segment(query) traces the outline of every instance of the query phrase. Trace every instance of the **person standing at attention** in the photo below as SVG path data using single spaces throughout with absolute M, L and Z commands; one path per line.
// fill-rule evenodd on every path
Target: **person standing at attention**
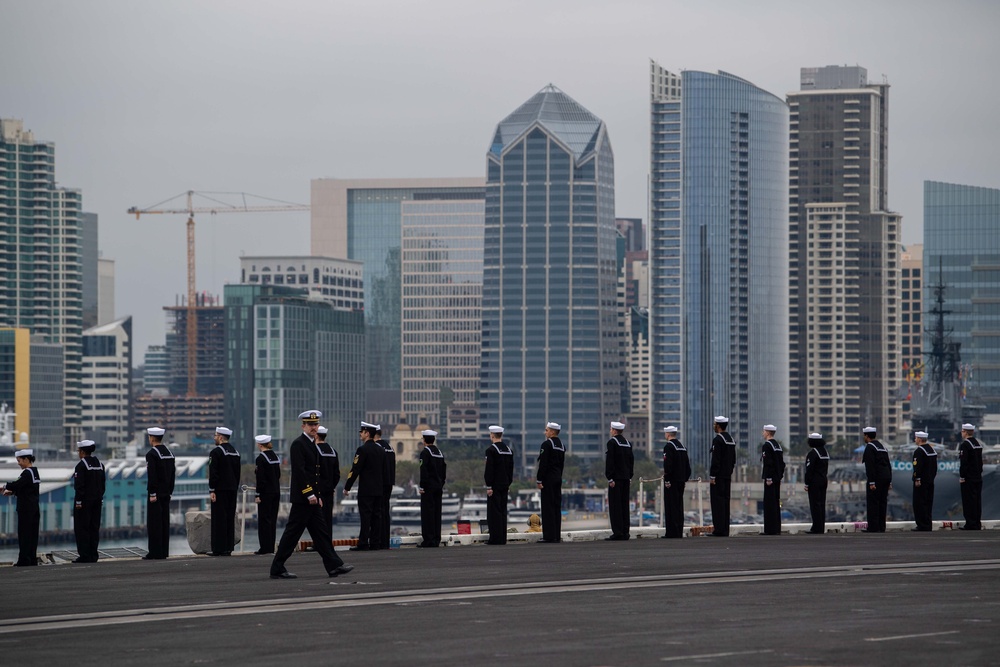
M 785 468 L 782 449 L 780 445 L 774 438 L 776 431 L 776 427 L 770 423 L 763 427 L 762 434 L 764 441 L 761 452 L 762 470 L 762 478 L 764 482 L 763 497 L 764 535 L 781 535 L 781 508 L 780 487 Z
M 416 546 L 427 548 L 439 547 L 441 539 L 442 509 L 442 498 L 447 468 L 444 455 L 435 443 L 437 432 L 432 430 L 423 430 L 422 435 L 423 447 L 419 455 L 420 474 L 418 491 L 420 496 L 421 520 L 421 531 L 422 541 Z
M 692 472 L 687 451 L 677 435 L 678 429 L 673 425 L 663 428 L 666 443 L 663 448 L 663 478 L 664 492 L 665 538 L 682 538 L 684 525 L 684 492 L 686 483 L 690 478 Z
M 808 442 L 810 450 L 805 459 L 804 488 L 808 495 L 812 524 L 809 534 L 825 534 L 826 496 L 828 481 L 828 468 L 830 458 L 821 434 L 814 432 L 809 435 Z
M 32 448 L 15 451 L 16 461 L 22 472 L 18 478 L 3 487 L 3 496 L 17 496 L 17 509 L 18 525 L 17 529 L 19 553 L 15 566 L 38 566 L 37 552 L 40 516 L 39 505 L 40 476 L 34 465 L 35 459 Z
M 76 539 L 78 556 L 73 563 L 97 563 L 99 556 L 98 551 L 100 535 L 100 530 L 106 482 L 105 466 L 94 455 L 96 448 L 96 443 L 90 439 L 76 443 L 80 460 L 74 469 L 74 530 Z
M 255 461 L 255 503 L 257 504 L 259 549 L 253 553 L 257 555 L 273 554 L 276 540 L 276 525 L 280 498 L 281 460 L 277 453 L 272 450 L 272 439 L 270 435 L 257 435 L 255 441 L 260 452 Z
M 492 424 L 489 428 L 491 443 L 485 454 L 485 464 L 484 479 L 487 489 L 487 521 L 489 529 L 488 545 L 504 545 L 507 541 L 507 507 L 509 488 L 513 480 L 513 453 L 511 447 L 503 441 L 503 427 Z
M 162 440 L 165 430 L 159 427 L 151 427 L 146 430 L 150 447 L 145 456 L 147 467 L 147 510 L 148 552 L 144 560 L 166 559 L 169 555 L 170 503 L 175 483 L 175 458 Z
M 715 416 L 714 424 L 715 435 L 711 443 L 710 476 L 710 501 L 713 519 L 713 529 L 712 536 L 729 536 L 730 530 L 731 481 L 736 461 L 736 444 L 734 438 L 728 432 L 729 419 L 724 416 Z
M 211 508 L 211 551 L 208 556 L 230 556 L 235 546 L 235 520 L 237 493 L 239 488 L 241 473 L 240 455 L 229 441 L 233 431 L 225 427 L 217 427 L 214 438 L 216 446 L 209 455 L 209 484 Z
M 560 438 L 561 425 L 555 422 L 547 422 L 544 433 L 547 439 L 542 443 L 537 461 L 537 487 L 540 491 L 541 501 L 541 516 L 543 537 L 538 542 L 556 543 L 561 541 L 561 520 L 562 516 L 561 489 L 565 457 L 565 448 Z
M 608 481 L 608 509 L 612 535 L 604 539 L 611 541 L 630 539 L 630 515 L 629 511 L 630 481 L 634 473 L 634 457 L 630 442 L 624 437 L 625 423 L 612 421 L 609 428 L 610 437 L 606 444 L 605 476 Z

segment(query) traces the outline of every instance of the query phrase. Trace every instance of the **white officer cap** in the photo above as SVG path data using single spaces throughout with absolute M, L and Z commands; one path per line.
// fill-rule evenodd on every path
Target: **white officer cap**
M 33 449 L 27 448 L 28 449 L 16 450 L 15 453 L 15 458 L 20 457 L 34 456 Z
M 914 433 L 915 438 L 927 439 L 929 437 L 927 432 L 923 431 L 918 431 Z
M 95 441 L 91 440 L 84 440 L 76 443 L 77 449 L 81 449 L 87 447 L 96 446 Z
M 867 426 L 869 427 L 864 427 L 863 432 L 863 433 L 868 434 L 873 434 L 877 433 L 877 429 L 875 427 Z
M 423 430 L 421 433 L 422 436 L 437 436 L 439 432 L 432 430 L 427 429 L 429 430 Z
M 327 427 L 323 426 L 319 426 L 317 430 L 318 434 L 326 434 L 329 432 L 328 431 Z
M 227 436 L 227 437 L 232 435 L 232 430 L 228 428 L 219 426 L 215 430 L 216 433 L 222 435 Z
M 729 417 L 719 415 L 714 418 L 714 422 L 720 424 L 728 424 L 729 422 Z
M 361 428 L 366 429 L 373 429 L 373 430 L 377 428 L 376 425 L 363 421 L 361 421 Z
M 492 433 L 502 434 L 504 432 L 504 428 L 502 426 L 496 425 L 492 425 L 488 427 L 489 432 Z
M 616 421 L 612 421 L 610 424 L 610 428 L 617 430 L 624 430 L 625 428 L 625 424 L 621 422 Z
M 964 423 L 961 428 L 963 430 L 975 432 L 976 428 L 973 424 L 969 423 Z
M 308 410 L 299 414 L 298 418 L 304 422 L 311 423 L 318 423 L 319 419 L 322 418 L 323 414 L 321 411 L 315 410 Z
M 776 427 L 772 424 L 767 424 L 763 426 L 763 430 L 765 431 L 776 432 Z
M 254 437 L 257 444 L 266 444 L 272 441 L 272 437 L 269 435 L 259 435 Z
M 822 434 L 818 433 L 819 432 L 815 432 L 808 435 L 809 439 L 815 439 L 817 440 L 822 439 Z
M 149 435 L 161 437 L 164 435 L 165 431 L 163 428 L 157 427 L 151 427 L 147 429 L 147 434 Z
M 663 432 L 666 433 L 677 433 L 678 431 L 677 427 L 672 425 L 664 428 L 663 427 Z
M 547 422 L 546 424 L 546 428 L 556 430 L 561 430 L 561 425 L 555 422 Z
M 380 424 L 376 424 L 374 427 L 377 432 L 381 432 L 382 430 L 381 426 Z

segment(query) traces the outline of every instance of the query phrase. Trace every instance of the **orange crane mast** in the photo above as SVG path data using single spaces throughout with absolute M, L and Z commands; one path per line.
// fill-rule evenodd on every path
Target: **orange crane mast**
M 189 396 L 197 395 L 197 331 L 195 245 L 195 213 L 207 213 L 212 215 L 224 213 L 278 212 L 309 211 L 311 206 L 276 200 L 240 192 L 198 192 L 190 190 L 147 208 L 130 207 L 127 212 L 135 215 L 137 220 L 143 215 L 156 214 L 168 214 L 187 215 L 187 316 L 186 327 L 187 349 L 187 392 Z M 186 206 L 179 208 L 164 207 L 164 205 L 186 196 Z M 221 195 L 240 197 L 240 203 L 234 204 L 214 198 Z M 194 196 L 209 200 L 213 204 L 204 206 L 194 206 Z M 263 200 L 271 203 L 260 205 L 248 205 L 247 197 Z

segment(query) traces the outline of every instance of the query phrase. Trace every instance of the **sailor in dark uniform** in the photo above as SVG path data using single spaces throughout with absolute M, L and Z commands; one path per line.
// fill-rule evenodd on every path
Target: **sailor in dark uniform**
M 225 427 L 217 427 L 214 435 L 216 446 L 209 456 L 209 486 L 211 506 L 211 540 L 212 550 L 208 556 L 230 556 L 235 546 L 235 521 L 237 494 L 239 488 L 241 473 L 240 455 L 229 441 L 233 431 Z
M 382 520 L 381 524 L 382 528 L 379 547 L 383 549 L 389 549 L 390 545 L 391 522 L 390 505 L 392 491 L 396 482 L 396 454 L 391 444 L 382 438 L 382 430 L 380 425 L 376 425 L 375 441 L 384 450 L 383 463 L 383 488 L 381 514 Z
M 862 460 L 865 466 L 867 482 L 867 521 L 868 525 L 864 532 L 886 533 L 887 498 L 892 485 L 892 468 L 888 451 L 877 439 L 877 429 L 871 426 L 863 428 L 863 436 L 866 444 Z
M 332 534 L 333 516 L 336 490 L 341 477 L 340 462 L 337 452 L 327 441 L 328 428 L 320 425 L 317 430 L 317 438 L 316 445 L 319 452 L 318 487 L 323 504 L 322 509 L 323 514 Z
M 912 478 L 913 482 L 912 497 L 912 502 L 916 527 L 912 530 L 919 531 L 932 531 L 934 484 L 938 468 L 937 454 L 932 446 L 928 442 L 928 432 L 918 431 L 914 433 L 916 448 L 913 453 L 913 469 Z
M 98 559 L 98 548 L 106 478 L 104 466 L 94 455 L 96 444 L 93 440 L 84 440 L 77 443 L 78 454 L 80 459 L 74 470 L 74 527 L 78 556 L 73 562 L 78 563 L 96 563 Z
M 491 443 L 485 454 L 485 464 L 484 479 L 487 489 L 487 519 L 489 536 L 488 545 L 502 545 L 507 543 L 507 508 L 509 488 L 513 480 L 513 453 L 511 447 L 501 439 L 504 431 L 502 426 L 492 425 L 489 428 Z
M 437 432 L 433 430 L 423 430 L 422 437 L 424 446 L 419 455 L 420 476 L 418 490 L 420 497 L 421 519 L 421 532 L 422 540 L 417 547 L 439 547 L 441 539 L 443 485 L 446 480 L 446 464 L 444 456 L 440 449 L 435 443 Z
M 805 459 L 804 488 L 808 495 L 812 524 L 809 534 L 825 534 L 826 495 L 828 480 L 829 455 L 826 449 L 825 443 L 820 433 L 810 433 L 808 440 L 808 444 L 811 448 Z
M 170 502 L 174 490 L 175 478 L 175 460 L 173 454 L 162 442 L 164 428 L 152 427 L 146 430 L 150 448 L 145 457 L 147 468 L 147 510 L 148 552 L 144 559 L 165 559 L 169 556 Z
M 966 422 L 962 427 L 961 435 L 963 439 L 959 447 L 959 479 L 965 524 L 959 528 L 965 530 L 981 530 L 983 453 L 982 446 L 975 436 L 975 425 Z
M 690 478 L 692 471 L 687 450 L 677 436 L 678 430 L 675 426 L 668 426 L 663 429 L 666 442 L 663 448 L 663 480 L 665 528 L 664 538 L 682 538 L 684 526 L 684 492 L 686 483 Z
M 537 486 L 540 491 L 542 528 L 543 536 L 538 542 L 553 543 L 561 541 L 561 488 L 565 457 L 565 448 L 560 438 L 561 425 L 555 422 L 547 422 L 544 433 L 547 439 L 542 443 L 537 461 L 537 472 L 536 476 Z
M 764 482 L 763 499 L 764 535 L 781 535 L 781 510 L 780 487 L 785 468 L 782 448 L 774 438 L 776 431 L 776 427 L 770 423 L 763 427 L 762 436 L 765 440 L 761 449 L 762 477 Z
M 259 549 L 253 553 L 257 555 L 274 554 L 276 535 L 276 525 L 280 499 L 281 459 L 272 448 L 272 437 L 268 435 L 257 435 L 254 439 L 260 451 L 255 460 L 255 501 L 257 505 Z
M 15 566 L 36 566 L 40 515 L 39 508 L 39 499 L 40 479 L 38 471 L 33 464 L 35 460 L 32 448 L 15 451 L 16 462 L 22 470 L 19 478 L 3 486 L 3 495 L 17 497 L 18 535 L 19 556 Z
M 623 434 L 626 424 L 616 421 L 611 421 L 609 430 L 610 438 L 606 444 L 605 476 L 608 481 L 608 499 L 609 517 L 612 533 L 606 540 L 628 540 L 630 536 L 630 514 L 629 510 L 630 494 L 630 481 L 634 472 L 634 457 L 631 445 Z
M 711 444 L 710 455 L 710 501 L 713 519 L 713 529 L 712 536 L 729 536 L 730 530 L 731 481 L 736 461 L 736 442 L 728 430 L 729 419 L 724 416 L 718 416 L 713 419 L 715 435 Z
M 350 550 L 376 550 L 380 548 L 381 536 L 384 449 L 374 441 L 376 425 L 362 421 L 359 434 L 362 444 L 357 448 L 344 490 L 345 497 L 350 492 L 354 484 L 358 483 L 357 497 L 360 522 L 358 545 Z
M 325 521 L 321 509 L 321 502 L 317 486 L 317 468 L 320 464 L 320 458 L 316 444 L 317 433 L 322 412 L 311 409 L 298 415 L 302 422 L 302 433 L 290 444 L 289 453 L 291 473 L 290 488 L 290 507 L 289 517 L 270 568 L 270 578 L 275 579 L 293 579 L 297 577 L 285 568 L 285 563 L 295 550 L 304 531 L 308 530 L 315 550 L 321 557 L 328 575 L 334 577 L 350 572 L 354 566 L 344 564 L 333 548 L 329 525 Z

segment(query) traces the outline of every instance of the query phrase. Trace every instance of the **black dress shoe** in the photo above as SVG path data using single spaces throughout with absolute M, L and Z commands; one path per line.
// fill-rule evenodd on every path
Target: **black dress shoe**
M 296 579 L 298 575 L 293 575 L 295 574 L 285 571 L 279 574 L 271 574 L 270 577 L 272 579 Z
M 366 546 L 362 546 L 358 545 L 360 546 L 354 546 L 349 548 L 349 551 L 367 551 L 370 549 Z
M 252 553 L 255 555 L 269 555 L 275 553 L 272 551 L 268 551 L 258 550 Z
M 617 541 L 619 538 L 617 536 L 614 535 L 604 538 L 604 541 Z
M 331 577 L 336 577 L 340 575 L 349 573 L 355 568 L 351 565 L 347 565 L 345 564 L 327 573 Z

